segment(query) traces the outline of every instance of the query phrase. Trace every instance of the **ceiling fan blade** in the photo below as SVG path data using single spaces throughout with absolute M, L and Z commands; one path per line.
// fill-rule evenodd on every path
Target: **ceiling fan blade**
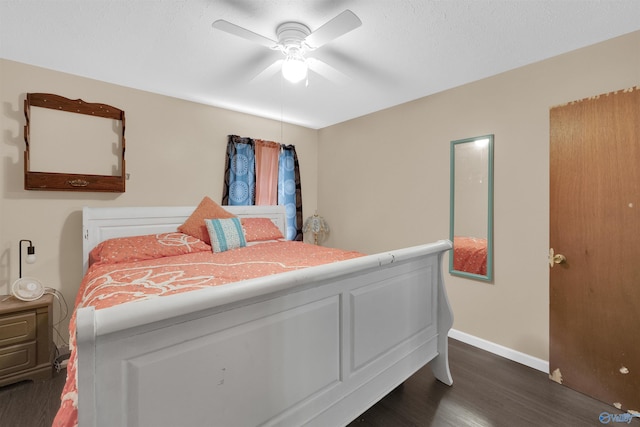
M 362 23 L 360 19 L 351 11 L 347 9 L 326 23 L 311 34 L 305 38 L 305 43 L 312 49 L 316 49 L 333 40 L 359 27 Z
M 217 20 L 212 23 L 212 27 L 217 29 L 228 33 L 245 39 L 259 44 L 272 49 L 277 47 L 278 43 L 268 38 L 258 34 L 239 26 L 224 20 Z
M 273 76 L 280 71 L 282 67 L 283 59 L 279 59 L 274 62 L 261 72 L 252 79 L 251 79 L 250 83 L 254 84 L 254 82 L 258 84 L 264 82 Z
M 315 72 L 321 76 L 334 83 L 341 84 L 346 84 L 351 80 L 350 77 L 323 61 L 316 58 L 308 58 L 307 61 L 310 69 Z

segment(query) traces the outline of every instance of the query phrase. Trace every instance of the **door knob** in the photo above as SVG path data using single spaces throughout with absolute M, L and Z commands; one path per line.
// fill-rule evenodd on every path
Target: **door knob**
M 560 254 L 555 254 L 553 248 L 549 248 L 549 264 L 551 268 L 556 264 L 558 264 L 566 262 L 566 258 L 564 255 Z

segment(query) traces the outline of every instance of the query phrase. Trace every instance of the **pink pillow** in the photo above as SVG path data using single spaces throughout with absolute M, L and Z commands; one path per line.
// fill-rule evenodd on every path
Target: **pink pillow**
M 183 233 L 188 234 L 210 245 L 210 237 L 204 222 L 205 219 L 222 219 L 235 217 L 236 216 L 227 211 L 211 199 L 205 196 L 191 215 L 177 230 Z
M 140 261 L 204 251 L 210 251 L 211 247 L 200 240 L 186 234 L 175 232 L 119 238 L 110 239 L 102 242 L 95 247 L 90 253 L 89 258 L 89 264 L 96 262 L 118 263 Z
M 242 218 L 241 221 L 245 234 L 246 241 L 249 242 L 281 239 L 285 238 L 279 228 L 268 218 Z

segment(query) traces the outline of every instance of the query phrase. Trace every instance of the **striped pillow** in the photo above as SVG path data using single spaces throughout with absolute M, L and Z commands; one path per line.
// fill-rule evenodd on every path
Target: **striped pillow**
M 210 238 L 213 252 L 221 252 L 246 246 L 246 241 L 243 229 L 239 218 L 233 217 L 234 218 L 218 219 L 204 219 Z

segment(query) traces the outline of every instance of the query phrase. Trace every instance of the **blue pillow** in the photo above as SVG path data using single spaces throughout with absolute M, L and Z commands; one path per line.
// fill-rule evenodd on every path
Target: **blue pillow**
M 238 217 L 232 217 L 234 218 L 218 219 L 205 219 L 205 224 L 209 234 L 211 242 L 211 246 L 214 252 L 223 252 L 228 250 L 247 246 L 246 245 L 246 240 L 242 226 Z

